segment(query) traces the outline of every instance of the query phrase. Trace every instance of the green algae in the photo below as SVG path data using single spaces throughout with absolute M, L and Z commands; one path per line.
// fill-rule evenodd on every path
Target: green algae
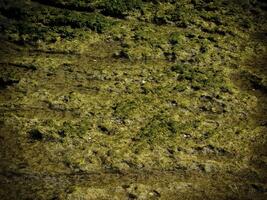
M 245 4 L 241 6 L 223 1 L 130 1 L 79 1 L 69 1 L 58 0 L 29 2 L 22 7 L 10 2 L 1 7 L 1 37 L 5 46 L 1 52 L 0 97 L 0 107 L 1 177 L 7 182 L 1 182 L 0 194 L 2 199 L 18 198 L 49 199 L 199 199 L 207 198 L 214 199 L 264 199 L 267 191 L 263 181 L 266 177 L 266 154 L 264 150 L 266 138 L 266 73 L 264 69 L 266 48 L 265 38 L 266 26 L 263 19 L 266 14 L 257 4 Z M 258 32 L 262 33 L 255 38 L 250 37 Z
M 112 0 L 110 1 L 106 1 L 104 2 L 104 6 L 103 13 L 107 14 L 108 15 L 118 17 L 122 17 L 124 16 L 126 12 L 131 11 L 131 10 L 139 8 L 140 9 L 142 5 L 142 1 L 140 0 L 128 0 L 130 1 L 122 0 Z
M 46 7 L 33 4 L 31 5 L 18 1 L 20 3 L 14 5 L 7 3 L 1 8 L 2 18 L 5 22 L 1 24 L 3 31 L 5 37 L 12 41 L 15 41 L 19 43 L 34 43 L 42 41 L 49 42 L 56 42 L 59 38 L 63 38 L 72 39 L 79 35 L 79 31 L 74 29 L 89 29 L 100 33 L 111 26 L 113 22 L 107 19 L 100 14 L 96 13 L 83 13 L 62 9 L 56 9 L 52 7 L 46 6 Z

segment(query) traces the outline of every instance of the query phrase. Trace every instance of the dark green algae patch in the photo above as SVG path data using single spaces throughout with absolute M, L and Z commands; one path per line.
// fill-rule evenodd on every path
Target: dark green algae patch
M 43 0 L 29 1 L 14 1 L 2 0 L 0 4 L 1 53 L 0 68 L 0 199 L 266 199 L 266 161 L 266 87 L 266 4 L 262 1 L 202 1 L 192 0 L 174 1 L 106 0 L 86 1 Z

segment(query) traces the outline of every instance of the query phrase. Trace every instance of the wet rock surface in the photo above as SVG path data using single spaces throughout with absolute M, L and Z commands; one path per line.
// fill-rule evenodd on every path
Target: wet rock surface
M 21 0 L 1 0 L 0 5 L 0 43 L 0 199 L 266 199 L 267 162 L 266 141 L 267 108 L 266 49 L 266 3 L 262 1 L 200 1 L 196 0 L 168 1 L 148 1 L 130 0 L 109 1 Z

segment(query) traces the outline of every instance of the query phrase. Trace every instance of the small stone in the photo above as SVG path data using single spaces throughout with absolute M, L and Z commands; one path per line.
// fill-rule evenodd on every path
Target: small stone
M 187 134 L 183 134 L 183 137 L 186 138 L 190 138 L 191 136 L 192 135 L 185 133 Z

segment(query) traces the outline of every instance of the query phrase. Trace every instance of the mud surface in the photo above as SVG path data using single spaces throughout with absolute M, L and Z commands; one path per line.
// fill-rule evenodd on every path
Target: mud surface
M 168 0 L 162 1 L 120 0 L 116 1 L 96 0 L 92 1 L 38 0 L 0 0 L 0 7 L 0 170 L 0 199 L 47 199 L 51 200 L 62 199 L 191 199 L 267 199 L 267 145 L 266 141 L 267 109 L 267 43 L 266 4 L 262 1 L 186 0 L 176 1 Z

